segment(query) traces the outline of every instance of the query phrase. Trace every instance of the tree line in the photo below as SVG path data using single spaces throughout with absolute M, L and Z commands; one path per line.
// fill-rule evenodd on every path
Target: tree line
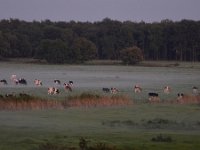
M 64 21 L 54 22 L 49 20 L 29 22 L 17 19 L 6 19 L 0 20 L 0 59 L 13 58 L 33 58 L 45 60 L 50 63 L 78 63 L 94 59 L 102 59 L 121 60 L 126 57 L 123 56 L 123 50 L 132 47 L 136 47 L 142 50 L 143 58 L 146 60 L 168 60 L 191 61 L 200 61 L 200 21 L 187 20 L 183 20 L 175 22 L 170 20 L 163 20 L 159 22 L 150 23 L 126 21 L 123 22 L 106 18 L 101 21 L 93 22 L 77 22 L 73 21 L 65 22 Z

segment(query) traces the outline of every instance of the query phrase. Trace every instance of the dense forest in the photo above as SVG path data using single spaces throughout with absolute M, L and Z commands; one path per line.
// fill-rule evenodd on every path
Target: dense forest
M 73 21 L 67 22 L 59 21 L 61 22 L 53 22 L 49 20 L 28 22 L 18 19 L 0 20 L 0 60 L 11 58 L 34 58 L 44 60 L 50 63 L 75 63 L 95 59 L 102 59 L 121 60 L 121 50 L 130 47 L 136 46 L 142 50 L 145 60 L 168 60 L 191 61 L 200 61 L 200 21 L 187 20 L 183 20 L 176 22 L 169 20 L 164 20 L 160 22 L 149 23 L 141 22 L 134 22 L 128 21 L 122 22 L 106 18 L 101 21 L 95 22 L 77 22 Z

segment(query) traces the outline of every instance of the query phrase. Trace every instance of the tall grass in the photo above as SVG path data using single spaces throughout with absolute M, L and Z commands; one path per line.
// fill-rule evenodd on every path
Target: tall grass
M 132 105 L 133 103 L 128 97 L 124 96 L 110 96 L 112 97 L 107 96 L 103 96 L 95 95 L 88 93 L 84 93 L 79 96 L 71 97 L 70 98 L 67 102 L 67 106 L 70 107 L 89 107 L 106 106 L 117 106 Z
M 59 100 L 57 99 L 52 100 L 36 97 L 29 95 L 25 94 L 21 94 L 12 96 L 0 96 L 0 110 L 27 110 L 48 109 L 65 109 L 71 107 L 105 107 L 120 106 L 124 106 L 133 105 L 133 101 L 128 97 L 124 95 L 103 96 L 101 95 L 88 93 L 86 92 L 79 95 L 71 96 L 67 97 L 63 100 Z M 200 96 L 188 96 L 186 95 L 181 98 L 176 100 L 175 100 L 170 101 L 170 103 L 174 104 L 199 104 L 200 102 Z M 169 102 L 164 101 L 163 103 L 167 103 Z
M 64 109 L 70 107 L 88 107 L 107 106 L 116 106 L 131 105 L 132 101 L 128 98 L 124 96 L 110 96 L 112 97 L 105 96 L 101 96 L 93 94 L 87 93 L 82 93 L 82 94 L 74 96 L 69 97 L 64 100 L 53 100 L 43 99 L 25 94 L 21 94 L 16 96 L 2 97 L 0 99 L 0 110 L 12 110 L 10 111 L 19 110 L 28 110 L 47 109 Z
M 61 103 L 57 100 L 47 100 L 35 97 L 28 95 L 21 95 L 17 96 L 12 96 L 0 98 L 0 110 L 12 110 L 10 111 L 19 110 L 29 110 L 46 109 L 63 109 L 63 107 Z

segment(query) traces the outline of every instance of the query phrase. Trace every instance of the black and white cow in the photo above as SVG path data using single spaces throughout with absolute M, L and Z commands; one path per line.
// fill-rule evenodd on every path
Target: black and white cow
M 27 85 L 27 81 L 23 78 L 19 78 L 18 81 L 19 82 L 16 84 L 20 84 Z
M 14 79 L 14 81 L 13 81 L 16 85 L 20 84 L 25 85 L 27 85 L 27 81 L 23 78 L 19 78 L 21 79 Z
M 54 82 L 56 85 L 60 85 L 61 83 L 61 81 L 57 79 L 55 79 Z
M 110 90 L 112 94 L 115 94 L 119 92 L 119 90 L 117 88 L 113 87 L 112 86 Z
M 59 89 L 54 87 L 49 87 L 48 90 L 48 94 L 51 95 L 55 95 L 60 93 Z
M 27 85 L 27 81 L 23 78 L 19 78 L 19 80 L 16 75 L 11 75 L 11 80 L 14 84 L 18 85 L 16 84 L 20 84 Z
M 148 92 L 149 99 L 148 99 L 150 103 L 160 102 L 159 94 L 158 93 L 150 92 L 149 94 Z
M 184 94 L 182 93 L 178 93 L 177 96 L 177 100 L 181 100 L 184 96 Z
M 107 88 L 103 87 L 105 88 L 102 88 L 102 91 L 106 93 L 110 93 L 115 94 L 119 92 L 120 91 L 116 88 L 115 87 Z
M 63 84 L 65 89 L 66 90 L 67 90 L 71 92 L 72 92 L 72 87 L 70 83 L 65 83 Z
M 0 80 L 0 84 L 5 85 L 7 85 L 7 81 L 5 79 L 1 79 L 3 80 Z
M 110 89 L 108 88 L 102 88 L 102 91 L 106 93 L 109 93 L 110 91 Z
M 73 86 L 74 82 L 70 80 L 68 83 L 69 83 L 71 87 Z

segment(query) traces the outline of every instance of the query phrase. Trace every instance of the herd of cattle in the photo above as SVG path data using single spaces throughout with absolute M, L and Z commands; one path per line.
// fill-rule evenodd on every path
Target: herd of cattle
M 15 85 L 27 85 L 27 83 L 26 79 L 22 78 L 17 78 L 17 76 L 16 75 L 12 75 L 10 78 L 12 83 Z M 48 89 L 47 93 L 50 95 L 59 94 L 60 92 L 58 88 L 53 86 L 54 87 L 48 87 Z M 73 82 L 74 81 L 69 81 L 68 83 L 64 83 L 63 85 L 65 90 L 67 90 L 71 92 L 72 92 Z M 41 80 L 37 79 L 34 80 L 34 85 L 40 87 L 38 86 L 42 86 L 43 85 Z M 7 80 L 3 79 L 1 80 L 0 81 L 0 85 L 6 85 L 8 84 Z M 61 85 L 61 81 L 57 79 L 56 78 L 53 82 L 55 83 L 53 84 L 60 85 Z
M 17 76 L 16 75 L 12 75 L 11 78 L 10 77 L 12 83 L 16 85 L 27 85 L 27 81 L 23 78 L 17 78 Z M 48 87 L 47 93 L 50 95 L 55 95 L 60 93 L 60 90 L 56 87 L 58 86 L 51 86 L 53 87 Z M 106 93 L 110 93 L 115 94 L 119 92 L 120 91 L 116 88 L 115 87 L 107 88 L 103 87 L 105 88 L 102 88 L 102 91 Z M 150 92 L 148 93 L 149 99 L 149 101 L 157 101 L 155 100 L 159 99 L 159 94 L 154 92 Z M 68 91 L 72 92 L 73 86 L 73 81 L 70 81 L 66 83 L 63 83 L 64 89 Z M 141 93 L 142 91 L 142 87 L 138 84 L 134 86 L 133 91 L 136 93 Z M 172 90 L 171 87 L 167 86 L 166 85 L 163 89 L 163 93 L 167 94 L 171 93 Z M 37 79 L 34 80 L 34 85 L 37 86 L 41 86 L 43 85 L 41 80 Z M 192 88 L 192 93 L 196 95 L 199 95 L 198 87 L 194 86 Z M 0 80 L 0 85 L 7 85 L 8 83 L 5 79 L 1 79 L 3 80 Z M 61 81 L 57 79 L 56 79 L 52 81 L 55 83 L 53 84 L 60 85 L 61 85 Z M 180 99 L 184 97 L 184 94 L 182 93 L 178 93 L 177 96 L 178 99 Z

